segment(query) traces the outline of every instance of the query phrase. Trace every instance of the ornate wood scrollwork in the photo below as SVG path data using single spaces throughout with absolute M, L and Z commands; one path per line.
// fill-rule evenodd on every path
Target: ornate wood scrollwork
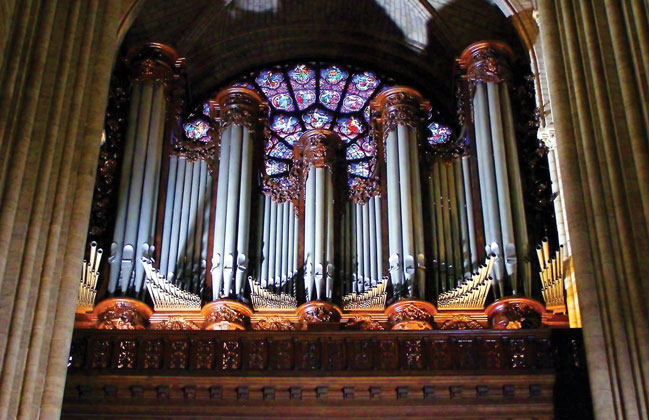
M 292 331 L 296 329 L 290 321 L 291 320 L 284 319 L 280 317 L 269 317 L 261 320 L 253 325 L 253 330 L 274 331 Z
M 411 300 L 402 300 L 392 305 L 386 309 L 386 314 L 393 330 L 425 330 L 432 329 L 434 325 L 434 316 L 437 312 L 435 306 L 425 301 Z
M 502 81 L 507 81 L 511 79 L 511 73 L 509 62 L 513 57 L 513 51 L 506 45 L 496 41 L 482 41 L 470 45 L 463 51 L 458 61 L 461 69 L 465 71 L 465 77 L 469 84 L 469 89 L 472 93 L 476 83 L 481 82 L 489 82 L 498 83 Z
M 257 93 L 249 89 L 242 87 L 230 87 L 219 92 L 215 97 L 214 101 L 210 101 L 210 108 L 214 119 L 218 124 L 218 130 L 220 135 L 226 128 L 232 125 L 239 125 L 245 127 L 252 133 L 261 133 L 265 139 L 268 135 L 268 119 L 266 118 L 268 111 L 267 105 Z
M 95 307 L 94 312 L 97 318 L 97 329 L 127 330 L 138 330 L 145 329 L 148 324 L 148 320 L 152 314 L 152 310 L 145 304 L 137 300 L 128 298 L 111 298 L 101 302 Z
M 204 306 L 201 311 L 205 318 L 203 329 L 214 330 L 244 330 L 249 321 L 252 311 L 248 306 L 232 300 L 222 299 L 210 303 Z
M 297 312 L 298 318 L 300 322 L 308 323 L 337 322 L 340 320 L 342 312 L 337 306 L 321 301 L 310 301 L 298 307 Z
M 470 316 L 464 315 L 455 315 L 450 319 L 444 322 L 440 328 L 442 330 L 462 330 L 479 329 L 483 329 L 482 325 L 478 321 L 472 320 Z
M 140 82 L 155 81 L 167 83 L 173 80 L 175 76 L 179 73 L 179 69 L 184 68 L 185 62 L 184 58 L 179 58 L 175 50 L 167 45 L 159 43 L 146 43 L 133 46 L 127 53 L 127 61 L 133 73 L 133 79 Z
M 399 125 L 403 125 L 411 127 L 416 130 L 418 130 L 430 106 L 416 90 L 406 87 L 398 86 L 386 90 L 378 95 L 372 104 L 372 136 L 376 139 L 381 139 L 385 141 L 389 132 Z
M 332 170 L 336 162 L 341 146 L 340 136 L 330 130 L 307 130 L 300 138 L 294 147 L 294 161 L 301 162 L 303 174 L 307 174 L 311 166 Z

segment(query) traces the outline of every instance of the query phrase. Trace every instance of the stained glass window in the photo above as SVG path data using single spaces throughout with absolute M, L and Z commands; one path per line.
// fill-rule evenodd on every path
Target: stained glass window
M 183 124 L 183 127 L 186 137 L 192 140 L 201 142 L 205 143 L 210 141 L 209 131 L 210 127 L 209 123 L 206 119 L 200 118 L 194 118 Z
M 433 146 L 443 144 L 444 144 L 451 140 L 452 131 L 449 127 L 433 122 L 428 124 L 428 141 L 432 147 Z

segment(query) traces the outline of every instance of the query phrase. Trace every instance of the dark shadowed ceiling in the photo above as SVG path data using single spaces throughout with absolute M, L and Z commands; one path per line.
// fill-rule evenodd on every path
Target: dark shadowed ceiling
M 513 29 L 499 9 L 488 0 L 235 0 L 225 1 L 203 0 L 147 0 L 124 41 L 126 47 L 142 41 L 162 42 L 172 46 L 186 59 L 194 100 L 198 100 L 241 72 L 273 62 L 296 59 L 328 59 L 361 64 L 393 77 L 396 81 L 419 88 L 443 113 L 451 114 L 454 108 L 453 87 L 454 60 L 467 45 L 478 40 L 495 39 L 504 41 L 516 48 L 518 43 Z

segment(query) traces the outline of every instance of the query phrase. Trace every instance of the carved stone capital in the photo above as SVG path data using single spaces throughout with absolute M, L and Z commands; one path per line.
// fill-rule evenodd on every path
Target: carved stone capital
M 218 123 L 219 132 L 222 133 L 225 129 L 231 125 L 237 125 L 245 127 L 251 132 L 257 132 L 267 130 L 267 118 L 268 110 L 267 106 L 259 94 L 252 90 L 244 87 L 230 87 L 219 92 L 213 101 L 209 101 L 211 117 Z
M 201 311 L 205 319 L 202 329 L 209 330 L 245 330 L 253 311 L 250 308 L 242 303 L 226 299 L 221 299 L 204 305 Z
M 134 330 L 145 329 L 153 312 L 147 305 L 140 301 L 129 298 L 111 298 L 103 301 L 95 306 L 94 313 L 97 318 L 97 329 Z
M 509 62 L 514 58 L 513 51 L 506 45 L 500 42 L 494 41 L 481 41 L 469 45 L 462 53 L 458 59 L 458 63 L 460 67 L 465 73 L 465 77 L 469 82 L 471 90 L 476 83 L 481 82 L 492 82 L 496 83 L 510 79 L 511 73 Z
M 330 303 L 319 301 L 312 301 L 304 304 L 297 308 L 297 314 L 299 322 L 310 323 L 337 322 L 340 320 L 342 313 L 338 307 Z
M 497 329 L 532 329 L 541 327 L 542 323 L 542 317 L 545 312 L 543 304 L 535 300 L 529 298 L 512 296 L 503 298 L 493 303 L 486 308 L 485 312 L 488 318 L 490 328 Z
M 318 168 L 324 168 L 333 169 L 337 159 L 338 154 L 342 144 L 339 135 L 329 130 L 316 129 L 306 131 L 295 144 L 294 149 L 294 161 L 301 162 L 305 177 L 312 165 Z
M 185 62 L 184 58 L 179 58 L 175 50 L 171 47 L 167 45 L 159 43 L 145 43 L 133 46 L 127 53 L 127 62 L 132 71 L 133 79 L 140 82 L 153 81 L 157 81 L 167 83 L 172 80 L 177 73 L 184 72 Z
M 397 86 L 386 90 L 379 94 L 374 100 L 371 105 L 373 131 L 375 139 L 382 138 L 384 141 L 390 131 L 399 125 L 403 125 L 418 129 L 430 106 L 428 102 L 424 100 L 420 93 L 413 89 L 401 86 Z
M 386 314 L 388 317 L 388 321 L 392 326 L 391 330 L 424 330 L 433 329 L 434 323 L 434 317 L 437 311 L 434 305 L 428 302 L 416 300 L 403 300 L 393 304 L 386 309 Z

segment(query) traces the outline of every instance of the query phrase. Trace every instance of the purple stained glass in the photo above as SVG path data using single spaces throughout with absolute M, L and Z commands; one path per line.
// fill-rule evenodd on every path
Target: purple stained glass
M 210 128 L 209 124 L 206 120 L 202 119 L 195 119 L 184 124 L 183 127 L 186 137 L 194 141 L 207 142 L 211 140 L 208 134 Z
M 340 101 L 341 97 L 340 93 L 336 91 L 327 89 L 328 90 L 322 90 L 320 94 L 320 102 L 326 107 L 331 110 L 336 110 Z
M 369 106 L 367 106 L 363 112 L 363 114 L 365 121 L 369 124 L 370 124 L 371 118 L 371 107 Z
M 353 144 L 349 146 L 348 145 L 346 152 L 346 159 L 348 160 L 364 159 L 367 156 L 358 144 Z
M 259 76 L 255 80 L 259 86 L 263 89 L 275 90 L 275 89 L 279 88 L 283 81 L 284 77 L 281 72 L 274 72 L 269 70 L 265 70 L 260 72 Z
M 287 146 L 280 140 L 276 138 L 271 138 L 266 145 L 266 153 L 268 156 L 283 159 L 292 159 L 293 155 L 292 149 Z
M 348 93 L 343 102 L 343 105 L 341 109 L 342 112 L 346 113 L 359 111 L 365 103 L 365 98 L 357 95 L 350 95 Z
M 281 114 L 277 114 L 273 119 L 271 126 L 271 130 L 272 130 L 281 137 L 283 137 L 295 133 L 300 127 L 298 118 L 294 116 L 287 115 Z
M 352 163 L 348 165 L 348 172 L 353 175 L 367 178 L 370 176 L 372 165 L 370 161 L 364 161 L 360 162 Z
M 210 116 L 210 109 L 209 102 L 205 101 L 202 106 L 203 114 L 207 116 Z
M 271 176 L 280 174 L 288 171 L 289 167 L 287 163 L 279 161 L 272 159 L 267 159 L 265 163 L 266 173 Z
M 353 176 L 350 176 L 348 180 L 348 185 L 349 187 L 353 187 L 359 184 L 359 182 L 360 182 L 358 178 Z
M 363 137 L 357 141 L 357 143 L 368 156 L 374 156 L 376 152 L 376 141 L 369 137 Z
M 257 90 L 255 86 L 251 83 L 243 81 L 239 82 L 236 82 L 231 85 L 234 87 L 243 87 L 254 91 L 257 92 Z
M 316 98 L 314 90 L 308 91 L 310 90 L 301 90 L 295 92 L 296 102 L 297 100 L 297 105 L 299 110 L 304 110 L 315 102 L 315 98 Z
M 352 115 L 353 116 L 340 118 L 336 121 L 336 125 L 334 127 L 334 131 L 343 136 L 349 139 L 353 139 L 357 137 L 365 128 L 365 124 L 361 121 L 359 117 Z
M 446 126 L 441 125 L 434 122 L 428 125 L 429 136 L 428 137 L 428 141 L 432 146 L 442 144 L 448 142 L 451 138 L 452 132 L 450 128 Z
M 303 119 L 308 129 L 319 129 L 324 127 L 330 123 L 333 117 L 331 114 L 324 110 L 317 108 L 315 108 L 303 115 Z
M 284 140 L 291 145 L 294 145 L 299 139 L 303 133 L 301 132 L 303 131 L 298 131 L 295 133 L 285 137 Z
M 379 83 L 378 79 L 373 73 L 369 72 L 363 72 L 365 73 L 354 74 L 352 77 L 352 81 L 353 85 L 358 91 L 365 92 L 369 92 L 368 97 L 372 93 Z
M 286 93 L 283 93 L 276 95 L 271 98 L 271 102 L 274 107 L 280 110 L 293 110 L 293 101 L 290 96 Z
M 346 81 L 348 74 L 337 66 L 334 65 L 321 70 L 320 75 L 323 81 L 330 85 L 336 85 L 340 86 L 340 91 L 344 87 L 342 82 Z
M 288 71 L 289 78 L 291 79 L 292 84 L 295 89 L 296 85 L 305 85 L 315 78 L 315 72 L 310 68 L 304 64 L 298 64 L 292 69 Z

